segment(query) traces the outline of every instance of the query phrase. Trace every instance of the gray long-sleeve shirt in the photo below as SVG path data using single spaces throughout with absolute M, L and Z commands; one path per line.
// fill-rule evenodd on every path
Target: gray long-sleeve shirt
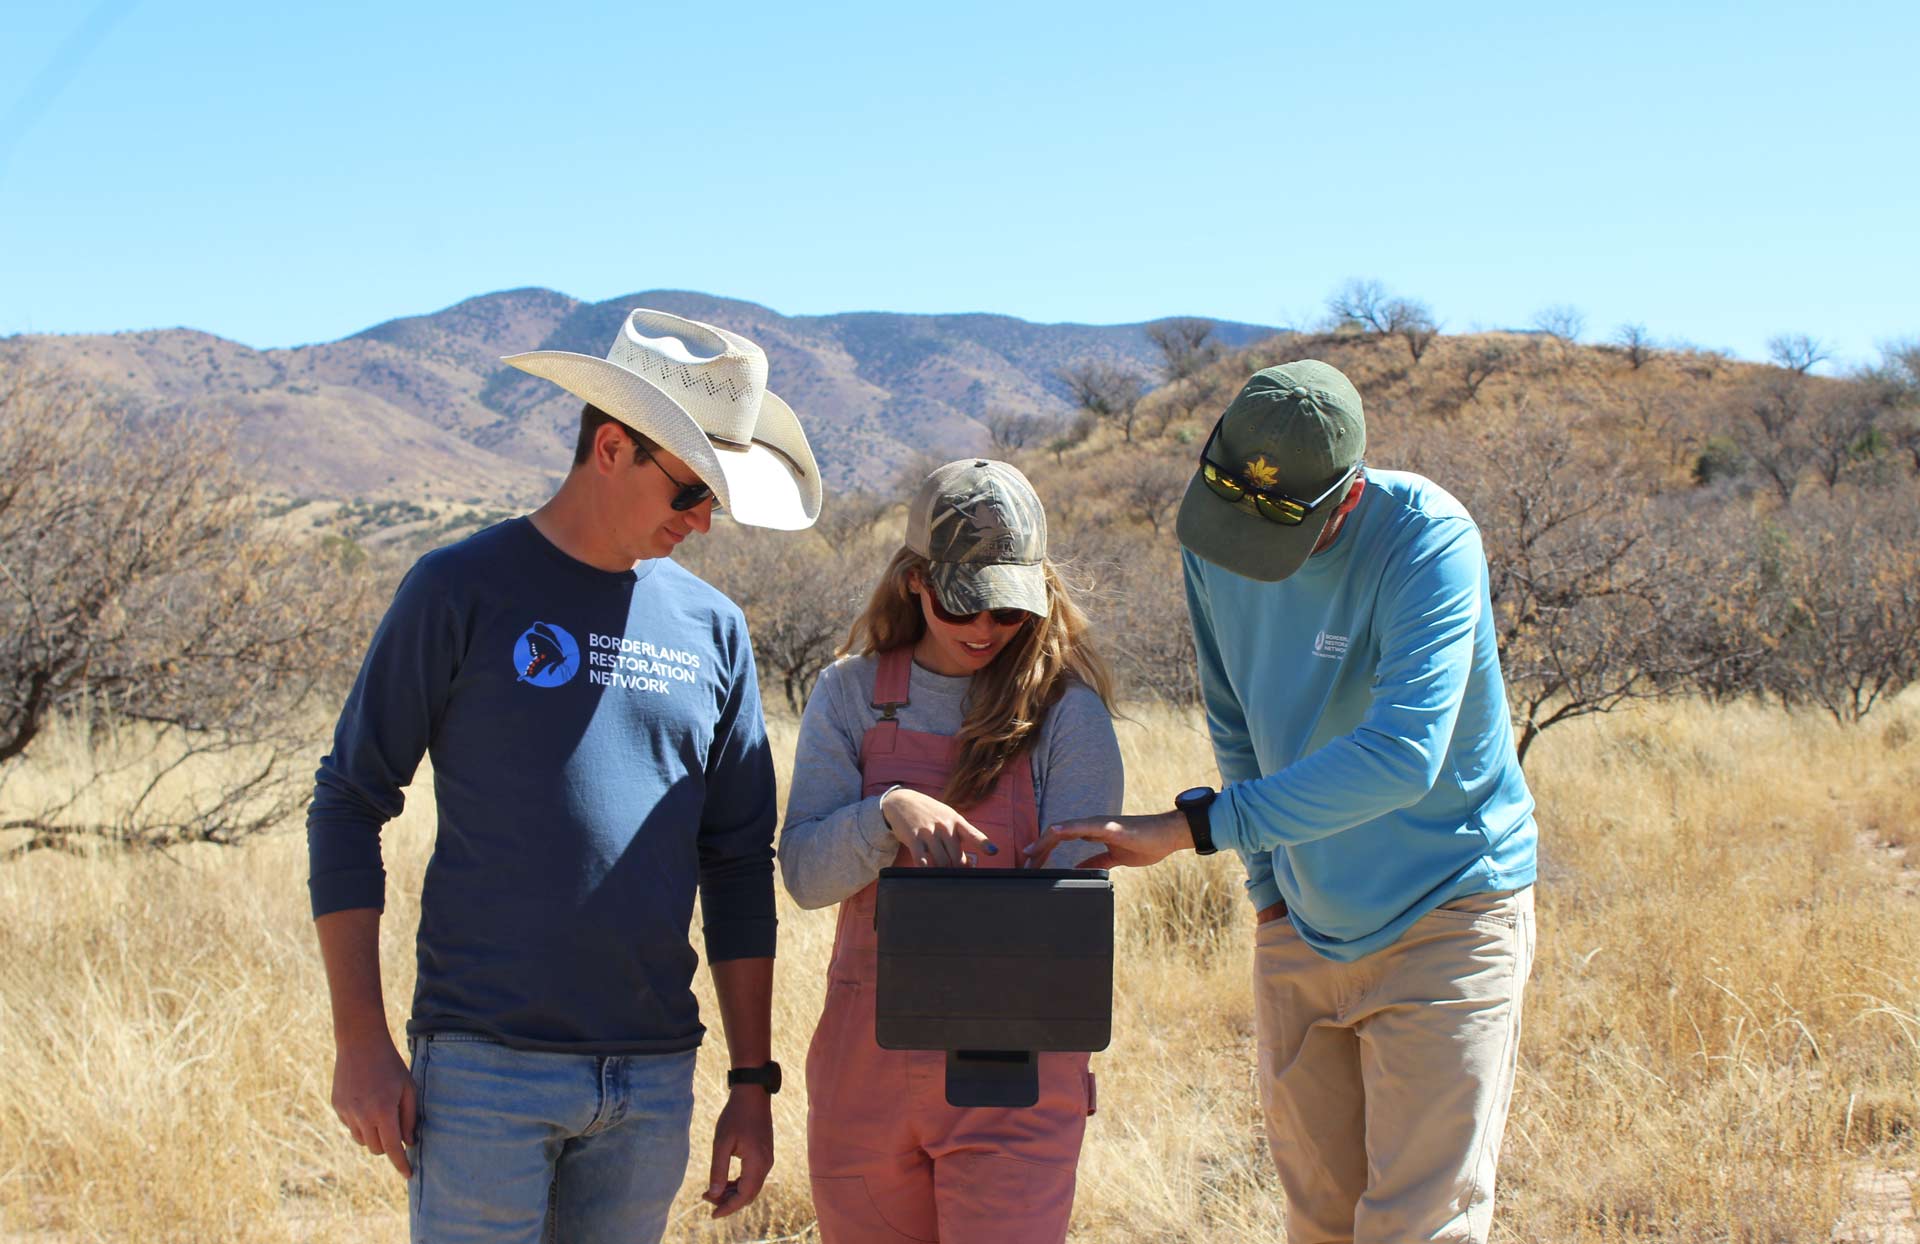
M 845 657 L 823 671 L 807 703 L 796 748 L 794 774 L 778 850 L 782 876 L 789 893 L 802 908 L 824 908 L 857 893 L 893 861 L 898 846 L 879 810 L 880 797 L 862 797 L 861 738 L 881 716 L 871 703 L 878 663 L 872 656 Z M 1072 818 L 1118 813 L 1123 799 L 1123 769 L 1110 715 L 1095 691 L 1075 681 L 1048 714 L 1029 753 L 1042 827 Z M 945 735 L 957 734 L 962 724 L 971 677 L 943 677 L 915 664 L 911 669 L 908 706 L 896 715 L 902 729 Z M 1070 842 L 1057 849 L 1046 862 L 1049 867 L 1069 867 L 1099 851 L 1096 844 Z

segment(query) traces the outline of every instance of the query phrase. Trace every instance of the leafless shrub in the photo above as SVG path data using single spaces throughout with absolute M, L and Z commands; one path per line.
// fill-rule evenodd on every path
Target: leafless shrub
M 121 411 L 101 390 L 16 355 L 0 362 L 0 732 L 0 831 L 11 831 L 8 856 L 44 849 L 161 848 L 189 842 L 233 844 L 286 822 L 310 794 L 317 706 L 337 694 L 358 648 L 362 580 L 308 545 L 272 532 L 219 434 L 193 420 L 140 421 Z M 49 731 L 64 722 L 84 725 L 90 741 L 85 764 L 58 784 L 21 781 L 22 767 Z
M 1051 430 L 1056 427 L 1056 421 L 1041 415 L 1001 410 L 989 411 L 985 421 L 992 448 L 998 454 L 1011 454 L 1038 442 Z
M 1755 382 L 1735 397 L 1736 407 L 1733 440 L 1754 468 L 1770 482 L 1782 502 L 1790 505 L 1801 478 L 1814 456 L 1809 431 L 1810 396 L 1807 382 L 1798 375 L 1776 373 Z
M 703 543 L 687 559 L 689 567 L 737 603 L 745 613 L 763 686 L 778 691 L 791 712 L 800 712 L 819 672 L 833 660 L 833 654 L 897 541 L 897 534 L 873 530 L 835 545 L 819 532 L 736 531 Z
M 1506 346 L 1498 342 L 1488 342 L 1471 347 L 1459 354 L 1455 366 L 1456 376 L 1459 382 L 1460 400 L 1463 404 L 1475 400 L 1482 386 L 1492 377 L 1510 369 L 1512 365 L 1512 353 Z
M 1097 421 L 1114 425 L 1122 430 L 1123 440 L 1131 442 L 1140 400 L 1143 395 L 1143 382 L 1139 374 L 1126 366 L 1103 361 L 1085 361 L 1063 369 L 1058 373 L 1077 408 L 1093 416 Z
M 1407 346 L 1413 363 L 1417 365 L 1439 333 L 1439 325 L 1425 303 L 1409 300 L 1397 300 L 1389 309 L 1389 320 L 1395 324 L 1394 331 Z
M 1164 436 L 1176 420 L 1191 420 L 1200 412 L 1215 406 L 1222 394 L 1218 382 L 1203 371 L 1166 385 L 1158 394 L 1152 395 L 1144 407 L 1152 413 L 1154 436 Z
M 1586 323 L 1585 313 L 1570 304 L 1554 304 L 1537 311 L 1532 319 L 1532 326 L 1564 346 L 1576 343 L 1584 332 Z
M 1786 333 L 1771 337 L 1767 343 L 1769 356 L 1779 367 L 1798 374 L 1806 374 L 1816 365 L 1829 357 L 1829 352 L 1820 340 L 1806 333 Z
M 1883 431 L 1883 422 L 1891 431 L 1898 422 L 1897 414 L 1887 406 L 1884 391 L 1867 384 L 1825 381 L 1787 369 L 1762 375 L 1745 390 L 1735 414 L 1734 441 L 1786 504 L 1794 501 L 1800 480 L 1810 471 L 1832 491 L 1844 477 L 1883 454 L 1900 433 Z
M 1737 646 L 1759 653 L 1730 676 L 1720 673 L 1713 689 L 1765 693 L 1785 704 L 1814 704 L 1843 724 L 1857 723 L 1873 709 L 1920 678 L 1920 491 L 1905 481 L 1894 487 L 1841 490 L 1807 499 L 1790 513 L 1757 522 L 1742 550 L 1741 575 L 1722 612 L 1725 631 L 1750 637 Z
M 1362 330 L 1376 336 L 1385 336 L 1393 331 L 1392 310 L 1395 300 L 1379 280 L 1350 279 L 1325 300 L 1328 311 L 1338 323 Z
M 1920 474 L 1920 337 L 1886 342 L 1881 345 L 1881 361 L 1856 373 L 1854 379 L 1881 413 L 1879 425 L 1889 450 L 1906 458 L 1912 471 Z
M 883 490 L 886 495 L 911 497 L 928 475 L 949 459 L 921 448 L 913 451 L 893 469 L 890 480 Z
M 1842 477 L 1871 462 L 1883 451 L 1884 441 L 1880 429 L 1883 410 L 1871 390 L 1862 385 L 1824 388 L 1810 400 L 1807 436 L 1815 471 L 1830 492 L 1838 486 Z
M 1438 325 L 1429 307 L 1424 302 L 1391 295 L 1380 281 L 1354 279 L 1347 282 L 1328 297 L 1326 305 L 1337 324 L 1362 331 L 1376 337 L 1400 336 L 1408 348 L 1413 361 L 1416 365 L 1439 332 Z
M 1146 524 L 1157 539 L 1162 533 L 1163 524 L 1169 523 L 1193 475 L 1194 465 L 1185 458 L 1172 458 L 1157 454 L 1115 456 L 1094 479 L 1096 486 L 1120 501 L 1127 516 Z
M 1657 348 L 1646 326 L 1637 322 L 1621 324 L 1616 330 L 1613 340 L 1628 360 L 1633 370 L 1639 370 L 1656 355 Z
M 1221 348 L 1218 342 L 1211 340 L 1215 325 L 1208 319 L 1192 317 L 1177 317 L 1148 324 L 1145 334 L 1161 354 L 1163 375 L 1169 382 L 1183 380 L 1201 370 L 1220 356 Z
M 1618 399 L 1627 411 L 1630 424 L 1641 432 L 1678 447 L 1675 453 L 1684 451 L 1685 438 L 1674 435 L 1676 428 L 1683 416 L 1683 406 L 1671 389 L 1662 386 L 1629 390 Z M 1670 455 L 1669 461 L 1678 461 L 1677 457 Z
M 1089 524 L 1067 531 L 1057 543 L 1070 580 L 1076 584 L 1093 625 L 1092 633 L 1113 667 L 1122 700 L 1155 700 L 1183 704 L 1198 703 L 1199 693 L 1191 627 L 1187 613 L 1178 545 L 1167 539 L 1143 540 L 1116 524 Z
M 892 496 L 861 489 L 851 489 L 832 493 L 812 529 L 832 548 L 841 548 L 875 538 L 876 529 L 887 522 L 892 511 L 905 502 Z
M 1675 691 L 1690 668 L 1690 655 L 1668 635 L 1689 596 L 1683 567 L 1655 540 L 1647 487 L 1622 465 L 1585 456 L 1564 425 L 1540 421 L 1484 438 L 1473 455 L 1455 455 L 1447 485 L 1458 489 L 1483 530 L 1504 672 L 1522 761 L 1541 732 L 1559 723 Z

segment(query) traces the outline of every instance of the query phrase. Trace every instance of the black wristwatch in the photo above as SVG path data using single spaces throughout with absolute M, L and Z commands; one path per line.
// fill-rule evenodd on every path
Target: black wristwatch
M 1187 817 L 1196 853 L 1203 856 L 1215 853 L 1217 849 L 1211 837 L 1209 813 L 1211 805 L 1217 797 L 1217 791 L 1208 787 L 1195 787 L 1181 793 L 1175 799 L 1175 807 Z
M 763 1066 L 747 1068 L 736 1068 L 728 1071 L 727 1080 L 729 1088 L 744 1085 L 763 1086 L 770 1095 L 779 1093 L 782 1083 L 782 1069 L 778 1062 L 770 1061 Z

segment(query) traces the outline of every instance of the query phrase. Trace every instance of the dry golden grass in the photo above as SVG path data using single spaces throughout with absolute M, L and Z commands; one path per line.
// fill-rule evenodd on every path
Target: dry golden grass
M 1536 750 L 1532 774 L 1543 825 L 1540 957 L 1528 999 L 1523 1065 L 1503 1164 L 1496 1238 L 1509 1241 L 1910 1240 L 1920 1085 L 1920 911 L 1909 851 L 1920 816 L 1920 701 L 1911 696 L 1857 730 L 1750 706 L 1681 705 L 1557 728 Z M 385 1162 L 354 1148 L 327 1108 L 331 1053 L 324 987 L 305 910 L 303 844 L 294 834 L 240 850 L 191 850 L 170 859 L 30 858 L 0 870 L 0 1241 L 380 1241 L 405 1239 L 404 1190 Z M 1089 1129 L 1073 1238 L 1082 1241 L 1281 1239 L 1285 1232 L 1251 1081 L 1250 933 L 1234 860 L 1185 858 L 1157 871 L 1119 875 L 1122 947 L 1114 1046 L 1095 1058 L 1102 1108 Z M 716 1231 L 694 1197 L 725 1058 L 717 1038 L 703 1052 L 694 1175 L 669 1239 L 807 1238 L 803 1090 L 777 1098 L 780 1163 L 760 1205 Z M 1213 770 L 1196 718 L 1143 709 L 1121 725 L 1133 808 L 1153 808 Z M 816 1014 L 833 917 L 784 903 L 775 1056 L 797 1070 Z M 387 997 L 397 1027 L 410 996 L 412 930 L 433 815 L 424 790 L 388 835 Z M 790 755 L 793 724 L 777 724 L 778 750 Z

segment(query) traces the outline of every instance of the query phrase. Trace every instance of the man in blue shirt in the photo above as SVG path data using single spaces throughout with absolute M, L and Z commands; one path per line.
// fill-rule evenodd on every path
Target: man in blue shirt
M 1234 849 L 1244 860 L 1257 921 L 1256 1022 L 1266 1131 L 1288 1201 L 1288 1241 L 1485 1240 L 1490 1227 L 1495 1167 L 1514 1077 L 1522 995 L 1534 952 L 1535 829 L 1532 800 L 1517 762 L 1496 646 L 1487 567 L 1477 526 L 1453 496 L 1417 474 L 1367 470 L 1361 396 L 1336 368 L 1306 360 L 1255 373 L 1212 430 L 1177 523 L 1209 728 L 1224 788 L 1184 791 L 1170 813 L 1078 821 L 1053 828 L 1034 853 L 1068 837 L 1104 843 L 1110 864 L 1147 866 L 1178 850 Z
M 572 470 L 543 507 L 425 556 L 408 572 L 374 638 L 319 771 L 308 823 L 312 906 L 329 984 L 336 1040 L 333 1105 L 354 1138 L 408 1177 L 414 1240 L 514 1243 L 658 1240 L 686 1167 L 695 1052 L 703 1034 L 690 984 L 697 958 L 686 937 L 697 887 L 707 951 L 734 1071 L 716 1129 L 706 1197 L 722 1217 L 754 1200 L 774 1160 L 770 1097 L 781 1081 L 771 1057 L 773 775 L 750 646 L 740 609 L 669 558 L 722 505 L 742 524 L 805 528 L 821 505 L 820 473 L 794 413 L 766 388 L 765 354 L 737 334 L 660 312 L 634 310 L 606 358 L 543 350 L 505 360 L 585 399 Z M 386 1029 L 377 936 L 385 889 L 379 838 L 424 754 L 432 757 L 437 830 L 422 889 L 408 1066 Z

